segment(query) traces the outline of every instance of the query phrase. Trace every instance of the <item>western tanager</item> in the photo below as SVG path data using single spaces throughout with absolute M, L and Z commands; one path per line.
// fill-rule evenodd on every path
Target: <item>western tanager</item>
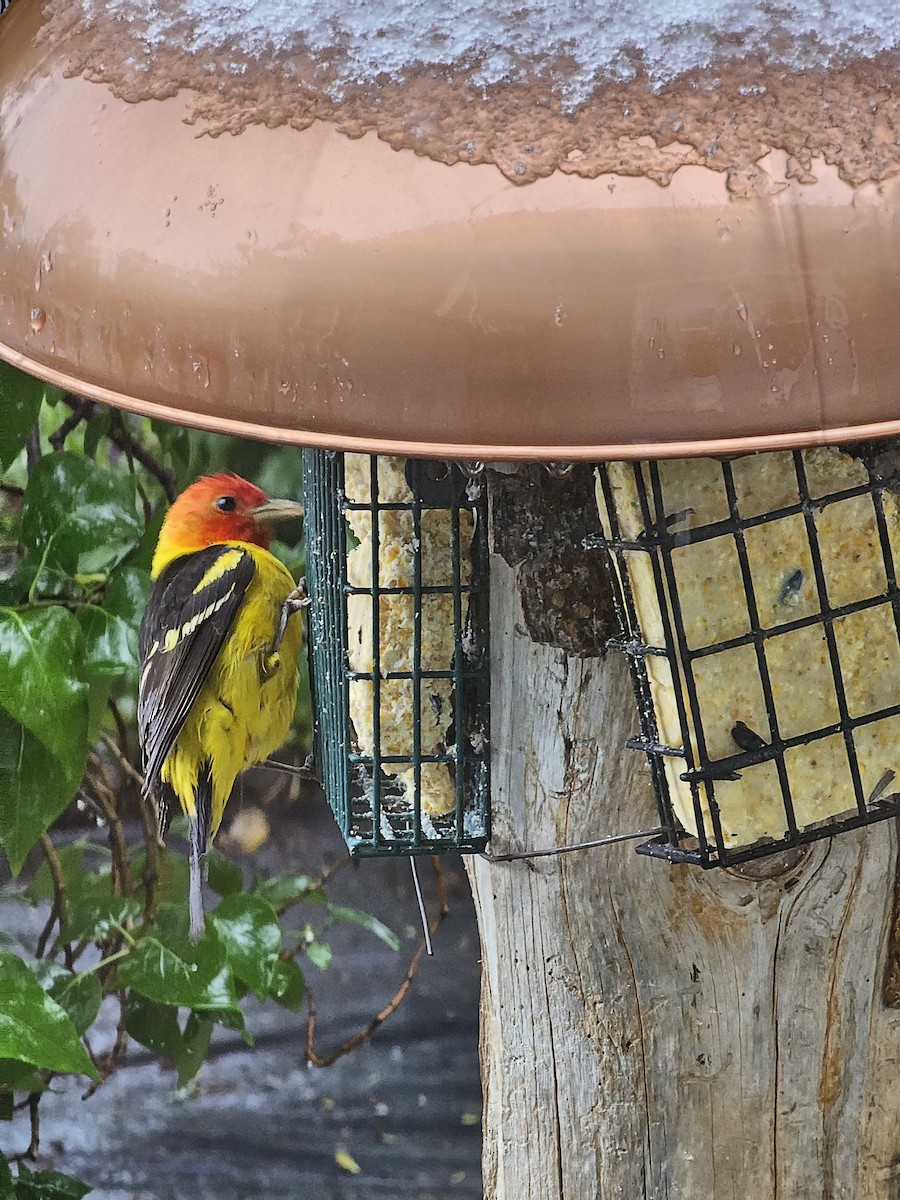
M 301 623 L 291 615 L 306 603 L 305 588 L 296 586 L 288 570 L 269 550 L 272 521 L 302 515 L 302 505 L 286 500 L 270 500 L 260 488 L 234 475 L 220 474 L 197 480 L 176 499 L 164 519 L 152 563 L 152 584 L 139 635 L 140 675 L 137 716 L 144 763 L 145 792 L 156 801 L 161 836 L 165 834 L 175 800 L 188 817 L 190 842 L 190 935 L 197 939 L 204 927 L 201 885 L 202 857 L 220 824 L 238 772 L 265 759 L 286 739 L 294 711 L 302 633 Z

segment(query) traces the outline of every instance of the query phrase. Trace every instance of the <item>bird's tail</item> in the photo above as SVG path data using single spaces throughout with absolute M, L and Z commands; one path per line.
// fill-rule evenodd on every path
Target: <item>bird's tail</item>
M 205 873 L 205 856 L 210 838 L 212 818 L 212 782 L 209 764 L 205 764 L 199 773 L 195 791 L 194 811 L 188 814 L 190 855 L 189 911 L 190 917 L 190 938 L 196 942 L 204 934 L 205 922 L 202 893 L 202 885 Z

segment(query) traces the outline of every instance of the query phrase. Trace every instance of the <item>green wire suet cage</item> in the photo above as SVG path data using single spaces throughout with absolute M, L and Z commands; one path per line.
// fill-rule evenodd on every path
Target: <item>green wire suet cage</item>
M 483 850 L 489 836 L 489 694 L 486 485 L 482 476 L 450 463 L 307 449 L 304 455 L 310 660 L 315 719 L 314 750 L 316 770 L 350 851 L 357 856 Z

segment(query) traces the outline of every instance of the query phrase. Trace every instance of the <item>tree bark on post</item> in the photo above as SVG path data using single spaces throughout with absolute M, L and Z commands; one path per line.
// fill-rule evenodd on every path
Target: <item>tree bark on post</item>
M 898 969 L 897 834 L 894 821 L 889 821 L 729 871 L 676 866 L 638 856 L 629 843 L 534 860 L 494 863 L 475 857 L 468 866 L 479 922 L 483 959 L 481 1051 L 484 1098 L 484 1191 L 493 1200 L 900 1200 L 900 973 Z M 622 747 L 637 723 L 623 656 L 575 645 L 572 612 L 584 623 L 587 601 L 597 630 L 609 619 L 603 589 L 576 572 L 560 605 L 559 561 L 570 562 L 577 527 L 589 514 L 590 473 L 579 467 L 563 493 L 531 470 L 494 490 L 512 489 L 521 529 L 532 529 L 529 546 L 494 522 L 495 552 L 491 562 L 493 854 L 558 846 L 656 825 L 656 810 L 643 757 Z M 536 613 L 558 613 L 543 629 Z

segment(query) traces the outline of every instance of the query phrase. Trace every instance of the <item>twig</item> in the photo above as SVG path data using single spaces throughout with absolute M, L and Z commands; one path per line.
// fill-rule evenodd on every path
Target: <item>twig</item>
M 28 1149 L 28 1156 L 32 1161 L 36 1159 L 38 1155 L 40 1140 L 40 1125 L 39 1106 L 41 1098 L 41 1092 L 34 1092 L 29 1095 L 30 1141 Z
M 126 994 L 124 990 L 119 990 L 116 994 L 119 1004 L 119 1016 L 115 1040 L 108 1054 L 100 1061 L 95 1064 L 102 1077 L 100 1081 L 93 1081 L 82 1096 L 82 1101 L 91 1098 L 102 1084 L 115 1070 L 128 1045 L 128 1034 L 126 1028 Z
M 44 831 L 39 839 L 51 877 L 53 885 L 54 899 L 51 917 L 42 933 L 37 950 L 37 957 L 42 957 L 46 947 L 46 938 L 52 928 L 54 911 L 59 920 L 60 936 L 68 918 L 67 895 L 64 877 L 60 861 L 49 835 Z M 72 970 L 74 961 L 70 944 L 63 944 L 63 950 L 66 968 Z
M 27 470 L 30 475 L 37 465 L 41 458 L 40 431 L 38 426 L 35 426 L 29 434 L 25 445 Z
M 321 889 L 337 872 L 352 864 L 354 860 L 349 855 L 345 854 L 332 861 L 328 866 L 324 868 L 321 874 L 312 886 L 311 890 Z
M 93 402 L 85 399 L 73 398 L 76 402 L 72 412 L 49 437 L 49 442 L 53 449 L 58 452 L 62 450 L 66 439 L 70 433 L 74 431 L 81 422 L 89 419 L 94 409 Z
M 8 1162 L 35 1161 L 38 1157 L 40 1137 L 40 1128 L 39 1105 L 41 1097 L 40 1091 L 29 1094 L 23 1105 L 28 1107 L 30 1119 L 30 1139 L 28 1148 L 23 1152 L 6 1156 Z
M 141 792 L 144 786 L 144 777 L 133 765 L 116 742 L 108 734 L 104 733 L 100 736 L 106 746 L 117 760 L 121 768 L 138 787 Z
M 21 498 L 25 495 L 25 488 L 10 483 L 0 482 L 0 492 L 10 497 Z
M 174 472 L 160 462 L 127 428 L 119 413 L 114 413 L 107 436 L 124 453 L 139 463 L 158 480 L 168 500 L 172 503 L 177 495 L 177 484 Z
M 152 922 L 156 914 L 157 903 L 158 865 L 159 844 L 158 839 L 156 813 L 152 801 L 144 795 L 144 778 L 134 767 L 122 750 L 108 734 L 102 734 L 102 741 L 116 759 L 126 776 L 137 785 L 139 808 L 142 821 L 145 846 L 145 856 L 142 879 L 145 886 L 144 909 L 144 918 L 147 923 Z
M 328 1054 L 321 1056 L 313 1049 L 317 1018 L 317 1010 L 313 994 L 308 989 L 306 994 L 308 1013 L 307 1019 L 306 1052 L 307 1060 L 316 1067 L 327 1067 L 368 1039 L 397 1009 L 406 997 L 427 948 L 427 941 L 424 936 L 411 960 L 403 981 L 391 1000 L 367 1025 Z M 435 886 L 439 907 L 438 915 L 434 918 L 429 927 L 432 936 L 436 933 L 449 911 L 443 884 L 443 877 L 438 860 L 434 857 Z
M 130 764 L 129 757 L 130 747 L 129 742 L 128 727 L 119 707 L 114 698 L 110 697 L 106 703 L 114 719 L 119 740 L 119 744 L 114 751 L 120 762 L 124 760 Z M 116 746 L 110 738 L 106 744 Z
M 127 895 L 129 891 L 129 857 L 123 829 L 118 816 L 117 799 L 106 775 L 102 762 L 94 751 L 88 755 L 88 763 L 96 773 L 87 775 L 87 782 L 96 799 L 107 822 L 113 862 L 113 890 L 116 895 Z
M 54 903 L 39 936 L 35 952 L 35 957 L 39 959 L 43 958 L 45 954 L 50 934 L 56 922 L 58 914 L 55 903 Z

